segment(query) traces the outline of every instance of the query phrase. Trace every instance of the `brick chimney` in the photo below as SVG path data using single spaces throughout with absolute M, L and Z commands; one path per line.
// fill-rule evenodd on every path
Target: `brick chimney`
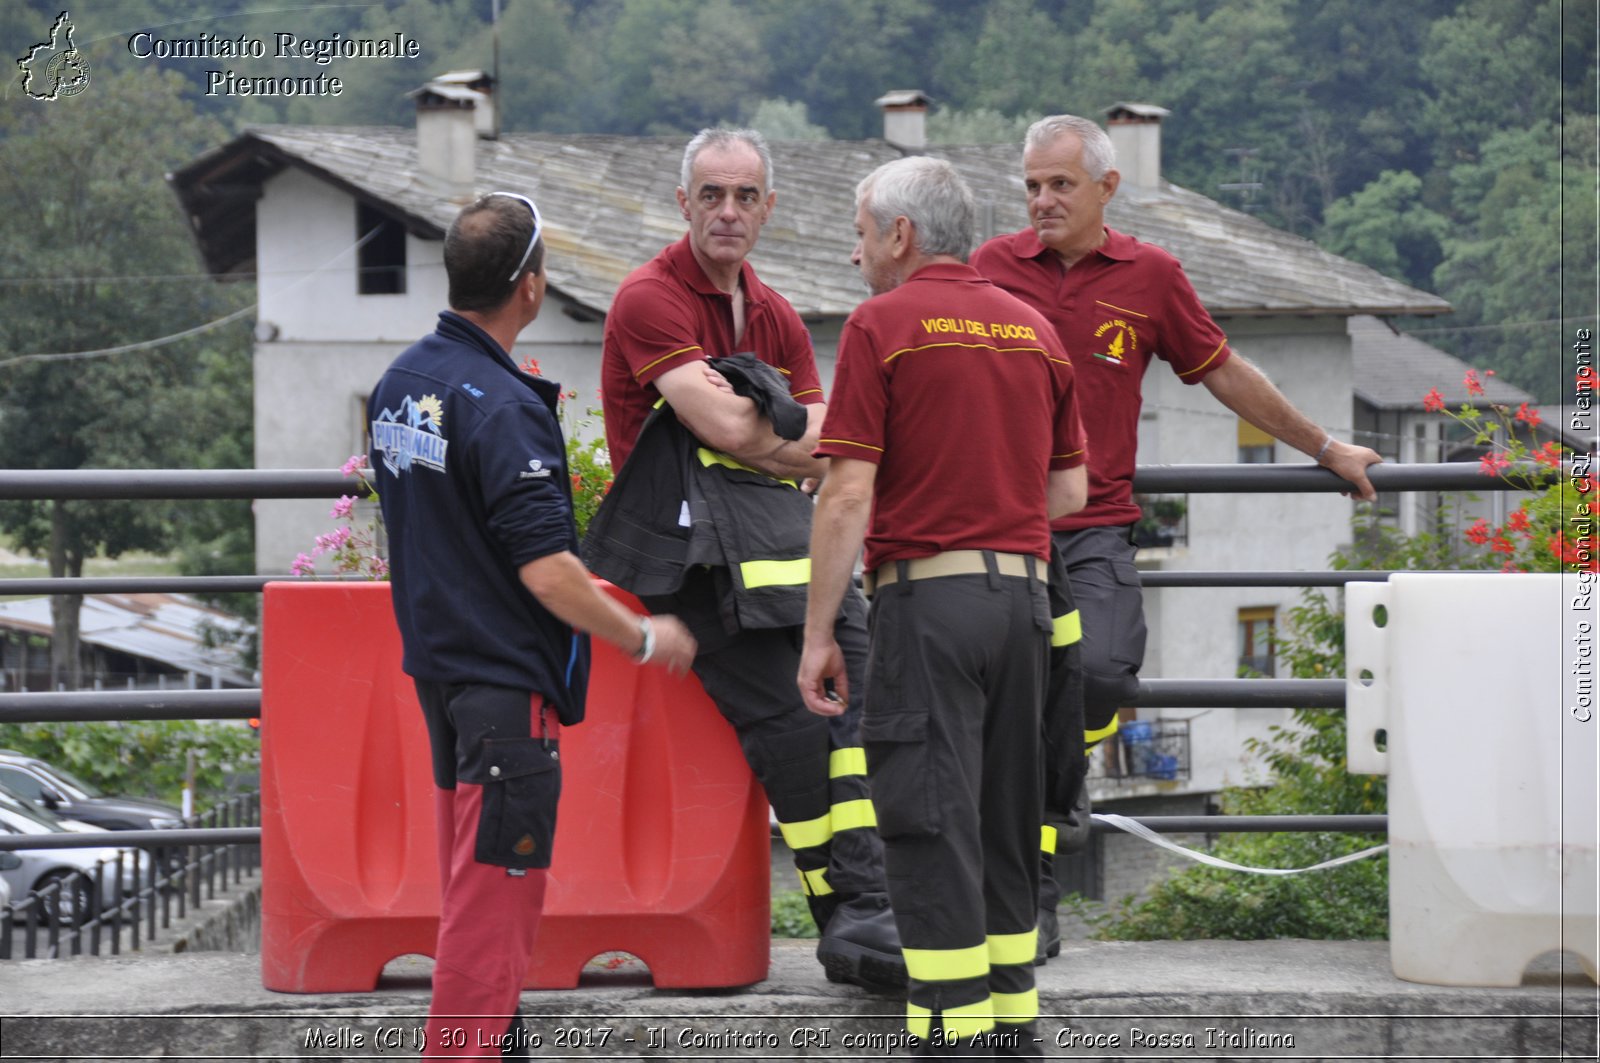
M 926 148 L 926 117 L 931 98 L 921 90 L 893 90 L 874 101 L 884 114 L 884 139 L 896 147 L 915 152 Z
M 1161 121 L 1171 111 L 1152 104 L 1119 102 L 1105 109 L 1107 131 L 1116 153 L 1118 169 L 1124 182 L 1140 188 L 1158 188 L 1161 184 Z
M 476 174 L 476 148 L 479 137 L 489 138 L 494 135 L 492 80 L 478 72 L 458 72 L 441 76 L 406 94 L 416 101 L 418 164 L 421 178 L 437 191 L 454 201 L 465 202 L 473 197 Z M 466 74 L 479 74 L 485 89 L 471 87 L 460 79 Z

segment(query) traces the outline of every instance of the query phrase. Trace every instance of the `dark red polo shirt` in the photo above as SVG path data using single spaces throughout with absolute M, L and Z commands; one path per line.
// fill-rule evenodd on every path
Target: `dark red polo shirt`
M 741 268 L 746 327 L 740 340 L 733 341 L 732 297 L 716 288 L 695 259 L 686 236 L 628 275 L 618 290 L 605 323 L 602 362 L 602 402 L 608 446 L 613 467 L 621 468 L 660 393 L 651 382 L 669 370 L 692 362 L 749 351 L 786 374 L 793 397 L 803 404 L 819 403 L 824 399 L 809 333 L 789 302 L 763 284 L 747 261 Z
M 1075 400 L 1074 371 L 1044 316 L 993 285 L 965 264 L 926 266 L 899 287 L 863 302 L 846 321 L 840 340 L 833 393 L 816 454 L 865 460 L 878 464 L 873 509 L 866 541 L 866 567 L 958 549 L 986 549 L 1048 558 L 1050 543 L 1046 504 L 1048 472 L 1084 464 L 1083 432 Z
M 1133 523 L 1141 514 L 1132 500 L 1142 379 L 1152 357 L 1166 360 L 1184 383 L 1196 384 L 1231 356 L 1225 335 L 1206 311 L 1177 260 L 1160 248 L 1106 228 L 1107 242 L 1066 269 L 1030 228 L 986 241 L 970 258 L 973 268 L 1045 315 L 1055 328 L 1077 371 L 1080 407 L 1090 449 L 1089 502 L 1082 511 L 1054 522 L 1056 530 Z

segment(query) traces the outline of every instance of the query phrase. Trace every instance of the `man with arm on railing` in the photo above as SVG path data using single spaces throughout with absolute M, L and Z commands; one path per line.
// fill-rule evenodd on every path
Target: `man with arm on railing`
M 404 650 L 403 669 L 413 677 L 428 729 L 435 777 L 441 880 L 441 914 L 425 1057 L 487 1051 L 492 1059 L 519 1042 L 520 1020 L 513 1018 L 540 919 L 560 791 L 559 729 L 583 718 L 590 633 L 610 641 L 635 660 L 685 673 L 696 648 L 686 628 L 673 617 L 639 617 L 598 587 L 580 561 L 555 383 L 517 370 L 509 354 L 518 334 L 538 316 L 547 286 L 537 207 L 523 195 L 492 192 L 461 211 L 445 237 L 444 254 L 451 310 L 440 313 L 437 330 L 400 354 L 369 398 L 371 462 L 391 547 L 393 599 Z M 444 1021 L 457 1031 L 448 1043 L 441 1035 Z
M 1031 126 L 1024 141 L 1023 164 L 1030 228 L 988 240 L 971 258 L 974 268 L 1049 318 L 1081 377 L 1081 407 L 1090 450 L 1089 502 L 1082 512 L 1052 523 L 1057 564 L 1065 568 L 1082 624 L 1057 624 L 1069 634 L 1080 629 L 1083 670 L 1082 710 L 1086 749 L 1116 732 L 1117 710 L 1135 698 L 1147 635 L 1131 531 L 1141 515 L 1132 493 L 1143 376 L 1152 358 L 1161 358 L 1187 384 L 1203 383 L 1229 410 L 1349 481 L 1357 498 L 1376 498 L 1365 469 L 1382 458 L 1370 449 L 1338 441 L 1296 409 L 1258 368 L 1230 350 L 1225 336 L 1205 309 L 1176 259 L 1160 248 L 1107 228 L 1103 212 L 1120 184 L 1112 145 L 1105 131 L 1088 119 L 1063 115 L 1043 119 Z M 1061 742 L 1065 762 L 1049 764 L 1046 819 L 1087 831 L 1087 809 L 1081 797 L 1087 766 L 1072 742 Z M 1059 893 L 1053 879 L 1052 826 L 1047 826 L 1041 920 L 1053 930 Z M 1062 720 L 1077 711 L 1071 692 L 1052 691 L 1049 731 L 1065 731 Z M 1045 933 L 1040 960 L 1059 951 L 1059 935 Z

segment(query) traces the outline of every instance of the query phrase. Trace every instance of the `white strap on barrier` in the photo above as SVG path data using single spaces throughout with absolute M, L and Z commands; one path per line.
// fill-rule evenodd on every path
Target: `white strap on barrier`
M 1328 869 L 1380 854 L 1390 848 L 1387 844 L 1376 846 L 1304 868 L 1284 869 L 1255 868 L 1237 864 L 1180 846 L 1132 819 L 1120 815 L 1093 813 L 1092 818 L 1144 839 L 1158 846 L 1195 861 L 1222 869 L 1260 875 L 1278 876 L 1298 874 Z

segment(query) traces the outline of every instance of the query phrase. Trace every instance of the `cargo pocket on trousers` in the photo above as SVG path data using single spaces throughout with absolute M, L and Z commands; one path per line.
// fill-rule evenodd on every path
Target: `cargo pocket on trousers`
M 928 718 L 926 713 L 904 712 L 876 715 L 869 710 L 862 722 L 861 735 L 868 763 L 870 792 L 880 835 L 885 838 L 934 836 L 939 832 L 941 825 L 935 794 L 936 782 L 929 763 Z
M 1141 577 L 1131 557 L 1113 557 L 1110 563 L 1116 584 L 1112 604 L 1113 630 L 1105 634 L 1110 639 L 1109 656 L 1111 660 L 1135 673 L 1143 663 L 1146 648 L 1147 632 L 1143 609 Z
M 510 868 L 545 868 L 549 867 L 562 776 L 555 745 L 538 738 L 487 740 L 483 743 L 482 779 L 482 803 L 474 857 L 481 863 Z

